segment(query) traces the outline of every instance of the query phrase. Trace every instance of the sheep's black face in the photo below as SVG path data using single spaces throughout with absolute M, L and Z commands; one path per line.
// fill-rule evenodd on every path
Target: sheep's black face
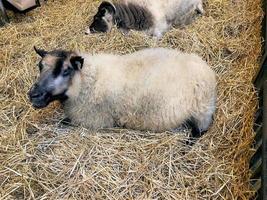
M 99 15 L 99 13 L 96 14 L 98 15 L 94 16 L 94 19 L 92 23 L 89 28 L 89 32 L 87 31 L 86 33 L 94 33 L 105 32 L 109 32 L 109 27 L 107 21 L 104 20 L 104 17 L 100 16 L 96 16 Z
M 49 52 L 35 48 L 35 50 L 42 58 L 38 65 L 40 71 L 40 75 L 38 79 L 34 85 L 33 85 L 28 94 L 30 100 L 32 104 L 35 108 L 42 108 L 47 106 L 51 102 L 55 100 L 65 101 L 68 97 L 66 93 L 68 89 L 71 84 L 72 79 L 76 72 L 82 68 L 83 62 L 83 58 L 82 58 L 74 53 L 73 52 L 61 51 L 58 50 Z
M 88 27 L 90 28 L 86 30 L 86 34 L 95 33 L 106 32 L 110 32 L 111 29 L 113 25 L 113 19 L 115 12 L 115 6 L 108 2 L 102 2 L 98 9 L 98 11 L 94 17 L 93 20 L 92 24 Z

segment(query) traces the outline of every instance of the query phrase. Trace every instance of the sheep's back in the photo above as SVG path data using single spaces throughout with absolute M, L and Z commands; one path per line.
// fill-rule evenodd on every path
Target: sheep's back
M 150 129 L 161 130 L 175 128 L 199 109 L 199 106 L 206 106 L 214 95 L 216 83 L 214 72 L 210 68 L 201 58 L 193 54 L 189 55 L 173 50 L 159 48 L 144 50 L 124 57 L 124 77 L 120 80 L 124 85 L 119 93 L 118 90 L 114 99 L 118 115 L 122 124 L 130 128 L 136 128 L 137 125 L 142 129 Z
M 186 13 L 191 9 L 192 5 L 194 5 L 203 0 L 123 0 L 120 2 L 125 3 L 131 3 L 139 5 L 144 7 L 148 9 L 152 14 L 156 20 L 162 20 L 166 19 L 170 21 L 174 20 L 176 16 L 184 15 Z

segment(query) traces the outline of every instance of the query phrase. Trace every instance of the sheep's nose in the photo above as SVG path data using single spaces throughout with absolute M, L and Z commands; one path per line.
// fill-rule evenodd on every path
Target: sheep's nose
M 34 93 L 30 93 L 30 97 L 31 99 L 35 98 L 39 98 L 39 97 L 43 96 L 44 93 L 42 92 L 38 92 Z
M 29 100 L 30 99 L 39 98 L 43 96 L 44 96 L 45 92 L 36 84 L 35 83 L 28 93 Z

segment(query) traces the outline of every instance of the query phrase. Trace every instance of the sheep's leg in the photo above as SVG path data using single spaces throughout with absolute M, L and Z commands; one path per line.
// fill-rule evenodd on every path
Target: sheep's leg
M 6 24 L 7 23 L 9 23 L 9 20 L 4 6 L 2 0 L 0 0 L 0 27 Z
M 119 29 L 121 33 L 125 36 L 128 36 L 129 32 L 129 29 L 125 29 L 121 28 Z
M 62 120 L 60 123 L 64 125 L 71 125 L 71 119 L 67 117 L 66 117 L 63 119 Z
M 185 143 L 188 145 L 193 145 L 196 141 L 196 139 L 200 138 L 203 134 L 207 132 L 208 128 L 212 122 L 213 120 L 213 115 L 211 114 L 206 114 L 208 115 L 203 115 L 202 117 L 198 119 L 192 118 L 185 123 L 191 127 L 191 136 L 187 142 Z
M 192 116 L 191 118 L 187 120 L 183 126 L 187 128 L 191 128 L 191 134 L 189 138 L 188 137 L 188 141 L 186 141 L 186 144 L 191 146 L 195 143 L 197 139 L 201 137 L 205 131 L 201 131 L 198 126 L 197 122 Z
M 156 16 L 156 17 L 153 21 L 153 25 L 146 30 L 146 32 L 148 35 L 153 37 L 158 40 L 162 38 L 165 32 L 166 32 L 171 28 L 171 24 L 167 22 L 166 16 L 164 15 L 158 15 L 160 16 Z
M 198 4 L 193 5 L 192 9 L 190 9 L 182 15 L 181 14 L 177 15 L 173 22 L 174 27 L 179 28 L 185 28 L 185 26 L 190 24 L 194 22 L 196 19 L 198 17 L 204 14 L 204 10 L 203 7 L 202 2 L 196 3 Z
M 200 137 L 201 135 L 207 131 L 209 127 L 212 123 L 213 119 L 213 112 L 209 112 L 211 111 L 207 112 L 203 114 L 203 113 L 196 117 L 195 116 L 193 120 L 194 126 L 192 126 L 192 135 L 195 135 Z
M 191 118 L 187 120 L 186 124 L 188 124 L 191 128 L 192 129 L 191 134 L 192 137 L 197 138 L 201 137 L 208 129 L 212 123 L 213 121 L 213 115 L 215 108 L 215 103 L 212 103 L 206 110 L 206 108 L 200 112 L 195 113 Z
M 160 39 L 164 36 L 163 35 L 160 31 L 156 31 L 153 33 L 153 37 L 159 40 Z
M 167 23 L 166 20 L 163 20 L 159 21 L 151 30 L 150 28 L 149 34 L 156 38 L 157 39 L 161 39 L 167 30 L 168 31 L 170 28 L 170 24 Z
M 190 124 L 192 130 L 191 131 L 191 135 L 193 138 L 197 138 L 201 137 L 202 133 L 199 128 L 197 124 L 193 121 L 192 121 L 188 124 Z

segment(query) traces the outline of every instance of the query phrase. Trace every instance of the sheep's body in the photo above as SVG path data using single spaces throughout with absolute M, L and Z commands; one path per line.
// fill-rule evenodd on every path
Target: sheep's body
M 194 20 L 198 13 L 203 14 L 204 10 L 203 9 L 202 0 L 123 0 L 120 2 L 128 4 L 130 3 L 143 6 L 145 8 L 152 14 L 153 18 L 153 25 L 148 31 L 148 33 L 157 37 L 161 37 L 163 33 L 169 30 L 171 26 L 182 27 L 189 24 Z
M 114 3 L 104 2 L 99 6 L 98 11 L 94 18 L 93 22 L 87 30 L 86 32 L 87 34 L 97 32 L 109 32 L 114 24 L 124 33 L 127 33 L 131 29 L 140 31 L 144 31 L 148 34 L 154 36 L 158 38 L 162 37 L 165 32 L 169 30 L 173 26 L 182 27 L 191 23 L 199 14 L 203 14 L 202 0 L 122 0 Z
M 198 56 L 191 54 L 184 54 L 175 50 L 157 48 L 143 50 L 127 55 L 118 55 L 100 54 L 96 55 L 80 54 L 84 59 L 84 66 L 80 74 L 76 74 L 67 93 L 69 98 L 64 104 L 64 108 L 67 116 L 71 119 L 73 123 L 82 125 L 92 129 L 112 127 L 116 125 L 132 129 L 159 131 L 174 129 L 178 127 L 187 120 L 193 119 L 199 129 L 203 131 L 207 130 L 212 120 L 212 116 L 215 110 L 216 88 L 216 81 L 215 74 L 205 62 Z

